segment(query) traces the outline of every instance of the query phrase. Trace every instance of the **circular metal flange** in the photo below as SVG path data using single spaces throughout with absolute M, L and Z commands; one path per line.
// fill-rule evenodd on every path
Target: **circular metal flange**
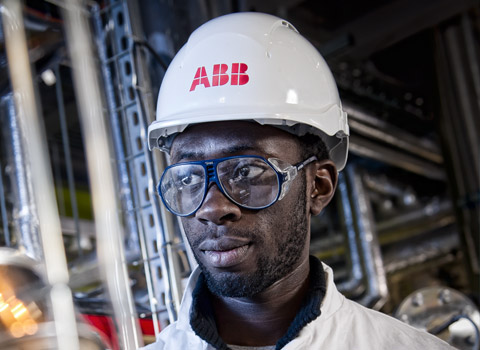
M 428 287 L 416 291 L 408 296 L 400 305 L 394 316 L 406 323 L 416 328 L 422 329 L 439 337 L 460 350 L 466 350 L 479 349 L 480 336 L 479 332 L 480 324 L 480 315 L 479 311 L 473 302 L 465 295 L 460 292 L 450 288 L 444 287 Z

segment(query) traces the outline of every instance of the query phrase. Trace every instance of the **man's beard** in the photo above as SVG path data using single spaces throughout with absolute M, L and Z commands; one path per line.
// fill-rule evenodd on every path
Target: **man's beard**
M 209 289 L 214 295 L 225 297 L 251 297 L 263 291 L 277 281 L 291 272 L 296 267 L 304 249 L 308 235 L 308 220 L 306 220 L 306 206 L 305 185 L 302 183 L 299 198 L 303 199 L 293 209 L 292 219 L 286 227 L 282 228 L 282 232 L 277 232 L 271 233 L 279 238 L 275 242 L 275 246 L 271 246 L 267 247 L 264 242 L 264 234 L 259 229 L 251 232 L 252 237 L 255 237 L 256 244 L 270 251 L 274 250 L 275 254 L 269 256 L 265 255 L 260 257 L 257 262 L 257 270 L 246 275 L 232 272 L 224 272 L 212 273 L 204 266 L 200 260 L 196 257 L 200 267 L 205 277 Z M 300 177 L 301 181 L 306 179 Z

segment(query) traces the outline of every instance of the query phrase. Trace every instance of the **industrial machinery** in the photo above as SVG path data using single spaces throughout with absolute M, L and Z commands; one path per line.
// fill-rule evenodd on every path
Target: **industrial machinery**
M 478 349 L 480 340 L 478 325 L 480 321 L 480 314 L 478 309 L 474 303 L 465 295 L 450 288 L 442 287 L 427 287 L 416 291 L 407 297 L 400 305 L 396 312 L 395 316 L 405 322 L 415 327 L 423 329 L 438 336 L 458 349 Z
M 337 287 L 351 299 L 449 339 L 455 346 L 471 349 L 478 345 L 479 266 L 480 208 L 480 132 L 479 7 L 476 1 L 429 0 L 420 4 L 412 0 L 320 2 L 310 0 L 254 1 L 183 0 L 174 2 L 158 0 L 34 1 L 0 0 L 0 8 L 0 312 L 0 348 L 28 349 L 32 341 L 45 341 L 45 349 L 134 349 L 154 340 L 155 335 L 175 319 L 185 282 L 195 262 L 184 239 L 181 225 L 161 204 L 154 187 L 168 160 L 159 152 L 148 152 L 145 129 L 155 118 L 155 98 L 167 65 L 194 29 L 212 17 L 236 11 L 260 11 L 278 15 L 291 21 L 324 55 L 334 74 L 351 129 L 350 154 L 346 169 L 341 173 L 335 199 L 323 213 L 312 220 L 311 252 L 334 268 Z M 468 305 L 468 333 L 443 324 L 464 313 Z M 12 308 L 24 310 L 19 320 Z M 446 315 L 431 323 L 433 315 Z M 454 336 L 444 335 L 448 327 Z

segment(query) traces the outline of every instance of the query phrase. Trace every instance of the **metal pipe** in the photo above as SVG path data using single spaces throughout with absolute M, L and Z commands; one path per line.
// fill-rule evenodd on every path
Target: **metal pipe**
M 4 237 L 6 246 L 9 247 L 11 246 L 10 237 L 9 227 L 8 222 L 8 217 L 6 209 L 6 205 L 4 188 L 3 181 L 3 166 L 1 162 L 0 163 L 0 206 L 2 222 Z
M 450 200 L 444 200 L 442 201 L 434 200 L 427 204 L 409 211 L 401 213 L 399 213 L 394 217 L 384 221 L 376 223 L 376 228 L 379 233 L 386 231 L 393 230 L 403 227 L 418 221 L 425 222 L 432 220 L 432 218 L 440 218 L 449 216 L 454 212 Z
M 371 190 L 386 195 L 393 196 L 397 198 L 403 198 L 406 194 L 410 194 L 408 191 L 408 186 L 396 184 L 391 181 L 386 175 L 381 176 L 377 176 L 370 174 L 366 174 L 364 180 L 365 186 Z
M 28 163 L 28 156 L 26 148 L 22 141 L 23 137 L 21 127 L 17 118 L 15 107 L 14 99 L 12 94 L 8 94 L 4 99 L 7 109 L 7 113 L 9 133 L 10 138 L 9 142 L 12 148 L 12 172 L 11 176 L 16 202 L 13 216 L 19 236 L 17 237 L 19 244 L 19 248 L 25 251 L 28 256 L 39 261 L 43 261 L 43 250 L 41 246 L 39 229 L 39 219 L 37 214 L 33 192 L 31 185 L 32 178 L 31 164 Z
M 361 286 L 363 278 L 363 273 L 361 268 L 361 264 L 356 237 L 356 233 L 353 218 L 351 205 L 348 194 L 347 182 L 344 173 L 339 173 L 338 186 L 338 190 L 340 195 L 343 218 L 348 245 L 348 254 L 347 259 L 349 267 L 349 279 L 346 281 L 338 284 L 338 289 L 343 292 L 348 292 L 352 293 Z
M 443 158 L 437 145 L 428 139 L 416 137 L 370 114 L 359 107 L 347 102 L 342 104 L 349 117 L 350 128 L 357 133 L 362 134 L 372 139 L 376 139 L 394 146 L 413 154 L 435 163 L 439 164 L 443 164 Z
M 396 243 L 394 248 L 387 252 L 384 257 L 384 266 L 386 273 L 390 274 L 397 273 L 402 270 L 415 266 L 421 266 L 425 267 L 426 262 L 439 258 L 453 260 L 454 256 L 453 251 L 459 247 L 459 238 L 454 229 L 448 230 L 448 229 L 435 235 L 435 239 L 426 241 L 417 241 L 413 244 L 402 244 Z
M 479 69 L 478 62 L 472 62 L 477 58 L 473 49 L 466 46 L 474 45 L 472 29 L 467 17 L 463 17 L 461 26 L 451 26 L 446 29 L 443 35 L 443 40 L 447 66 L 452 72 L 449 77 L 455 93 L 454 98 L 449 106 L 452 113 L 447 113 L 449 128 L 454 131 L 454 136 L 449 147 L 458 150 L 452 157 L 452 162 L 456 161 L 457 156 L 460 161 L 459 168 L 454 168 L 458 191 L 457 204 L 457 209 L 459 216 L 459 225 L 463 233 L 466 255 L 470 262 L 470 268 L 473 273 L 474 289 L 478 291 L 480 267 L 479 260 L 479 239 L 477 234 L 480 229 L 480 212 L 477 198 L 480 190 L 480 145 L 479 141 L 480 129 L 478 121 L 478 115 L 480 111 L 478 84 L 479 80 L 478 73 Z
M 453 180 L 455 191 L 461 194 L 466 192 L 464 181 L 457 181 L 454 179 L 461 179 L 462 177 L 463 152 L 460 151 L 460 146 L 457 142 L 456 124 L 454 123 L 455 115 L 457 111 L 455 93 L 455 89 L 451 88 L 453 84 L 452 79 L 452 72 L 449 67 L 446 44 L 442 34 L 439 30 L 435 37 L 436 57 L 436 73 L 438 77 L 440 98 L 439 101 L 441 108 L 441 114 L 442 118 L 439 120 L 444 153 L 448 155 L 447 159 L 448 161 L 447 170 L 449 175 Z
M 471 94 L 471 88 L 468 83 L 471 72 L 465 68 L 466 63 L 463 59 L 461 52 L 464 52 L 460 46 L 460 39 L 459 30 L 455 27 L 450 27 L 444 33 L 447 52 L 453 73 L 452 77 L 456 93 L 456 100 L 460 108 L 457 112 L 457 119 L 455 123 L 461 122 L 461 138 L 466 146 L 463 151 L 468 159 L 463 165 L 469 169 L 464 174 L 464 180 L 467 180 L 468 185 L 473 187 L 478 181 L 480 169 L 480 145 L 478 137 L 476 121 L 479 109 L 475 108 Z
M 73 168 L 70 149 L 67 123 L 63 99 L 62 84 L 59 67 L 58 64 L 55 68 L 56 82 L 56 95 L 59 114 L 60 125 L 65 158 L 65 164 L 70 195 L 70 201 L 72 209 L 72 214 L 74 219 L 76 232 L 76 239 L 79 257 L 83 256 L 81 241 L 81 232 L 79 222 L 79 216 L 75 185 L 73 172 Z
M 474 121 L 475 131 L 474 136 L 476 141 L 477 151 L 476 155 L 478 155 L 478 149 L 480 146 L 478 139 L 480 138 L 480 124 L 478 120 L 478 116 L 480 112 L 480 70 L 478 50 L 475 49 L 478 45 L 474 38 L 473 26 L 468 13 L 463 13 L 461 23 L 463 38 L 465 41 L 465 48 L 467 65 L 470 69 L 471 83 L 471 101 L 472 107 L 475 111 L 473 115 L 467 116 Z M 470 190 L 463 202 L 464 211 L 467 211 L 467 217 L 469 217 L 470 239 L 476 249 L 475 253 L 478 263 L 480 252 L 480 242 L 479 235 L 474 232 L 480 232 L 480 176 L 477 176 L 471 186 Z M 480 272 L 480 267 L 477 263 L 477 276 Z M 477 175 L 479 170 L 477 167 Z M 477 163 L 478 166 L 478 158 Z
M 37 103 L 35 96 L 25 32 L 23 22 L 21 2 L 17 0 L 4 0 L 1 9 L 3 21 L 6 48 L 11 82 L 14 92 L 16 107 L 27 152 L 27 163 L 31 165 L 32 177 L 32 188 L 39 220 L 41 241 L 44 254 L 44 268 L 50 288 L 50 302 L 52 307 L 55 324 L 58 349 L 80 349 L 75 313 L 71 292 L 68 286 L 69 277 L 62 237 L 60 221 L 56 202 L 52 175 L 44 131 L 42 127 L 40 115 L 37 110 Z
M 362 304 L 378 309 L 384 304 L 388 295 L 387 282 L 378 240 L 375 230 L 372 210 L 369 201 L 367 193 L 364 188 L 363 181 L 363 172 L 358 169 L 356 165 L 350 165 L 346 170 L 348 180 L 352 198 L 351 201 L 355 215 L 362 262 L 362 265 L 365 271 L 365 276 L 367 280 L 367 293 L 358 301 Z
M 426 161 L 399 151 L 389 148 L 355 135 L 350 136 L 349 150 L 351 153 L 376 160 L 398 167 L 434 180 L 446 180 L 445 170 L 442 166 L 435 164 Z
M 120 345 L 125 349 L 135 349 L 143 345 L 136 313 L 132 297 L 124 253 L 123 230 L 119 220 L 116 196 L 114 171 L 112 166 L 109 151 L 107 128 L 102 104 L 100 87 L 93 59 L 93 51 L 91 45 L 91 34 L 86 15 L 88 13 L 79 0 L 67 0 L 63 14 L 67 38 L 68 47 L 73 66 L 74 80 L 80 114 L 80 119 L 85 142 L 97 236 L 97 250 L 100 270 L 109 294 L 118 328 Z
M 465 48 L 467 55 L 468 67 L 470 68 L 473 88 L 473 92 L 475 96 L 474 102 L 476 100 L 477 108 L 480 109 L 480 70 L 479 59 L 478 51 L 475 49 L 478 45 L 474 38 L 475 36 L 472 29 L 472 24 L 468 14 L 462 14 L 461 24 L 463 35 L 465 42 Z
M 461 234 L 462 244 L 472 289 L 479 294 L 479 268 L 480 270 L 478 235 L 480 228 L 480 218 L 478 202 L 469 209 L 464 201 L 472 192 L 479 189 L 478 178 L 472 177 L 474 171 L 472 163 L 478 162 L 478 159 L 471 161 L 471 154 L 465 135 L 464 126 L 461 119 L 466 112 L 461 109 L 462 105 L 458 103 L 456 83 L 456 71 L 460 69 L 469 69 L 470 62 L 459 63 L 453 70 L 450 54 L 455 49 L 449 46 L 456 41 L 461 41 L 461 37 L 453 36 L 455 29 L 449 27 L 445 30 L 439 30 L 435 35 L 436 59 L 436 69 L 438 77 L 442 117 L 439 121 L 442 139 L 444 144 L 444 152 L 449 155 L 448 159 L 449 163 L 448 168 L 454 194 L 458 229 Z M 473 64 L 473 71 L 466 73 L 468 79 L 473 74 L 478 74 L 478 65 Z M 455 37 L 447 41 L 445 31 L 450 31 L 450 35 Z M 472 101 L 472 108 L 478 108 L 478 102 Z M 467 45 L 471 44 L 470 39 L 465 38 Z M 474 78 L 474 83 L 479 79 Z M 469 93 L 471 89 L 467 89 Z
M 59 147 L 56 143 L 51 144 L 52 162 L 54 181 L 56 187 L 57 197 L 57 202 L 59 209 L 59 213 L 60 217 L 65 217 L 66 213 L 65 200 L 63 190 L 63 182 L 61 172 L 61 163 L 59 151 Z M 62 231 L 63 233 L 63 226 Z

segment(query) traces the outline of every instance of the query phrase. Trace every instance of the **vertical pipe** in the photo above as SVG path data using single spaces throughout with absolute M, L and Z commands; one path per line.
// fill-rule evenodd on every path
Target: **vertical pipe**
M 63 14 L 65 21 L 68 47 L 73 66 L 74 80 L 80 114 L 80 119 L 85 142 L 88 169 L 90 180 L 97 237 L 97 251 L 101 274 L 105 281 L 117 323 L 121 346 L 125 349 L 135 349 L 142 345 L 142 340 L 139 336 L 139 326 L 137 322 L 124 254 L 123 231 L 118 215 L 119 211 L 117 207 L 114 172 L 112 167 L 105 120 L 103 110 L 100 87 L 94 63 L 90 28 L 86 16 L 86 11 L 79 0 L 68 0 Z
M 461 134 L 466 146 L 463 151 L 468 159 L 464 164 L 469 170 L 464 174 L 468 186 L 478 181 L 480 170 L 480 145 L 478 137 L 476 121 L 478 117 L 478 109 L 472 101 L 470 79 L 472 72 L 466 68 L 466 63 L 463 57 L 465 50 L 464 46 L 462 47 L 461 33 L 457 27 L 451 27 L 446 30 L 444 36 L 450 64 L 453 72 L 451 76 L 455 87 L 458 106 L 459 106 L 457 123 L 462 122 Z
M 341 198 L 342 212 L 344 219 L 343 221 L 345 225 L 347 241 L 348 243 L 348 256 L 350 268 L 350 278 L 346 281 L 338 285 L 338 289 L 343 292 L 353 293 L 362 283 L 363 275 L 356 237 L 355 224 L 354 226 L 352 210 L 348 194 L 347 182 L 343 172 L 339 174 L 338 188 Z
M 10 234 L 8 224 L 8 214 L 7 216 L 5 197 L 3 181 L 3 166 L 1 162 L 0 163 L 0 206 L 2 222 L 5 244 L 8 247 L 12 246 L 11 245 L 10 238 Z
M 476 131 L 474 135 L 477 144 L 473 146 L 480 150 L 479 137 L 480 139 L 480 123 L 478 117 L 480 113 L 480 68 L 478 50 L 478 42 L 475 41 L 475 34 L 473 28 L 472 22 L 468 14 L 464 13 L 461 20 L 462 33 L 465 42 L 466 60 L 467 64 L 464 66 L 469 67 L 469 75 L 471 79 L 470 89 L 471 93 L 471 100 L 472 106 L 475 111 L 470 117 L 474 119 L 474 126 Z M 469 223 L 470 234 L 473 245 L 477 248 L 475 252 L 477 263 L 475 270 L 477 277 L 477 282 L 480 271 L 479 250 L 480 252 L 480 240 L 479 236 L 480 230 L 480 166 L 477 162 L 477 176 L 471 186 L 470 191 L 466 199 L 468 211 Z M 477 292 L 479 283 L 477 283 Z
M 362 176 L 362 172 L 353 164 L 346 168 L 352 196 L 352 204 L 356 219 L 361 255 L 367 281 L 367 293 L 359 302 L 364 305 L 379 309 L 386 300 L 388 293 L 386 277 L 378 239 L 375 230 L 372 210 L 369 201 L 368 196 L 364 188 Z
M 30 165 L 33 176 L 31 177 L 41 233 L 41 239 L 44 255 L 44 267 L 50 288 L 50 301 L 52 306 L 58 349 L 80 349 L 80 347 L 72 296 L 68 284 L 69 277 L 61 230 L 60 219 L 58 213 L 45 135 L 37 108 L 25 32 L 23 22 L 21 2 L 17 0 L 4 0 L 1 9 L 10 77 L 21 128 L 26 146 L 27 161 Z
M 69 141 L 67 124 L 63 97 L 61 76 L 58 64 L 55 68 L 56 82 L 56 94 L 62 139 L 62 143 L 64 148 L 65 162 L 68 184 L 70 195 L 70 199 L 74 221 L 76 236 L 76 240 L 78 248 L 78 253 L 81 258 L 83 255 L 81 244 L 81 234 L 79 222 L 79 216 L 73 170 Z
M 478 198 L 480 191 L 480 146 L 479 142 L 480 128 L 478 117 L 480 110 L 480 72 L 476 47 L 475 27 L 470 21 L 468 14 L 463 14 L 459 24 L 451 24 L 439 30 L 436 38 L 437 50 L 436 54 L 440 99 L 442 103 L 441 118 L 439 124 L 444 145 L 444 151 L 450 164 L 448 168 L 451 179 L 457 217 L 457 222 L 463 243 L 464 252 L 468 267 L 472 288 L 477 295 L 479 290 L 480 266 L 479 237 L 478 233 L 480 229 L 480 207 Z
M 61 172 L 59 148 L 56 144 L 51 144 L 52 162 L 54 178 L 54 181 L 56 188 L 59 212 L 60 217 L 64 216 L 66 215 L 65 200 L 63 190 L 63 184 Z
M 7 110 L 8 125 L 10 138 L 9 141 L 12 148 L 12 153 L 13 157 L 12 162 L 12 184 L 14 184 L 15 194 L 15 202 L 14 219 L 15 225 L 18 230 L 18 236 L 19 248 L 23 250 L 27 255 L 39 261 L 43 260 L 43 248 L 42 250 L 39 234 L 39 226 L 34 196 L 33 197 L 31 164 L 28 163 L 28 151 L 22 141 L 22 128 L 17 119 L 13 94 L 9 94 L 5 99 Z
M 461 21 L 462 31 L 465 42 L 465 46 L 467 61 L 471 71 L 472 85 L 473 85 L 474 103 L 476 103 L 477 110 L 480 110 L 480 60 L 477 49 L 478 44 L 475 40 L 475 36 L 474 32 L 472 28 L 472 22 L 469 17 L 468 13 L 463 13 Z

